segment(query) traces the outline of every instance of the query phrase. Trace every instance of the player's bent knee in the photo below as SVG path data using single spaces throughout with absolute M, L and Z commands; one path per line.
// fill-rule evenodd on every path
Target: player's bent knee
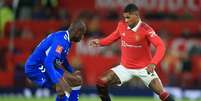
M 72 80 L 71 86 L 73 87 L 82 85 L 82 79 L 80 78 L 81 79 L 77 79 L 73 81 Z
M 77 75 L 76 76 L 70 79 L 69 82 L 72 87 L 78 86 L 82 85 L 83 81 L 81 76 Z
M 82 85 L 83 81 L 82 82 L 82 78 L 80 74 L 73 73 L 72 75 L 66 76 L 65 77 L 66 81 L 68 81 L 68 83 L 69 83 L 71 87 L 79 86 Z
M 98 86 L 105 87 L 107 86 L 107 80 L 103 79 L 104 78 L 99 78 L 96 82 L 97 87 Z

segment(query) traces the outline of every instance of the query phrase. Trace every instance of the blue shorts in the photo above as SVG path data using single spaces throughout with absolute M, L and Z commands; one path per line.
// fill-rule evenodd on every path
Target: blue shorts
M 42 65 L 25 65 L 25 73 L 28 78 L 38 86 L 46 88 L 52 88 L 55 84 L 53 83 L 48 75 L 46 70 L 44 66 Z M 56 68 L 56 71 L 58 72 L 56 72 L 59 77 L 61 77 L 63 75 L 64 71 L 64 70 L 60 68 Z

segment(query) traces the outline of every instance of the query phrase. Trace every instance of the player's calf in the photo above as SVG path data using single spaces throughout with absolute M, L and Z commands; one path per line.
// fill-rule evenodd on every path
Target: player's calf
M 111 101 L 111 99 L 109 95 L 108 90 L 107 82 L 102 79 L 99 78 L 96 83 L 96 87 L 97 87 L 98 94 L 100 97 L 102 101 Z
M 159 95 L 161 100 L 164 101 L 175 101 L 173 97 L 168 93 L 167 92 L 163 92 Z

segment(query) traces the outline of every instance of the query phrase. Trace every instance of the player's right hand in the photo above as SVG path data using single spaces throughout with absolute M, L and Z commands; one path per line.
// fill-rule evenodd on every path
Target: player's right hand
M 100 46 L 100 40 L 98 39 L 94 39 L 89 41 L 89 46 L 96 47 Z

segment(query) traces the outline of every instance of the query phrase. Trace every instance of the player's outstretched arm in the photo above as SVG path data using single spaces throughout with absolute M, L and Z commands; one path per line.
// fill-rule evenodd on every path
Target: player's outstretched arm
M 106 37 L 102 39 L 94 39 L 90 41 L 89 42 L 89 46 L 97 47 L 100 46 L 105 46 L 109 45 L 114 42 L 120 38 L 119 29 L 120 25 L 121 27 L 121 22 L 119 22 L 117 27 L 116 30 Z
M 95 47 L 104 46 L 105 46 L 109 45 L 120 38 L 120 36 L 118 32 L 116 31 L 114 32 L 105 38 L 101 39 L 94 39 L 89 41 L 89 46 Z

